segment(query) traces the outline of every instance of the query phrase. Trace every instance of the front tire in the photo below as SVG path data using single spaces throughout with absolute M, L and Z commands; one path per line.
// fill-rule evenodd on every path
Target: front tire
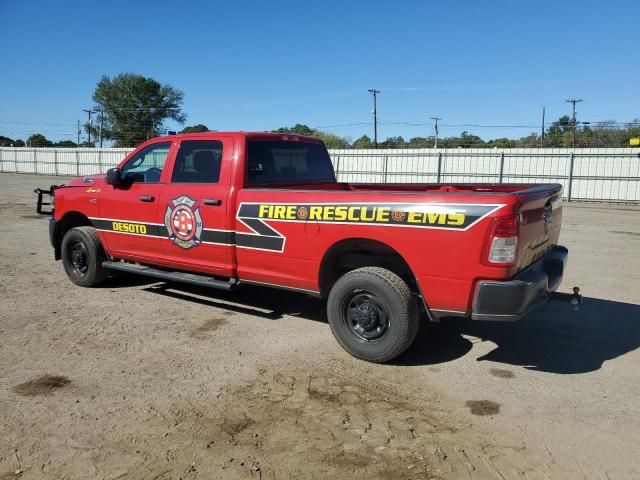
M 96 286 L 103 282 L 108 276 L 107 270 L 102 267 L 102 262 L 107 259 L 94 227 L 84 226 L 70 229 L 64 236 L 61 245 L 62 262 L 66 272 L 71 281 L 77 285 L 85 287 L 91 287 Z
M 357 358 L 376 363 L 388 362 L 405 352 L 414 341 L 419 327 L 419 317 L 417 301 L 405 282 L 395 273 L 380 267 L 365 267 L 351 271 L 339 278 L 330 291 L 327 307 L 328 320 L 333 334 L 344 349 Z

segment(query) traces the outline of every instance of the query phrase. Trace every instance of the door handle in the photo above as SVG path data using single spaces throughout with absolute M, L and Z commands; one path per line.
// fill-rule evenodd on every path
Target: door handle
M 203 203 L 206 205 L 216 206 L 220 206 L 222 202 L 220 199 L 211 199 L 205 198 L 204 200 L 203 198 Z
M 153 202 L 154 200 L 154 196 L 150 195 L 141 195 L 139 198 L 140 201 L 145 202 Z

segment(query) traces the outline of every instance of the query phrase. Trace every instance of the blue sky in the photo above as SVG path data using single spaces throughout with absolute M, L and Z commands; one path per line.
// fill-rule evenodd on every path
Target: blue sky
M 378 87 L 379 138 L 401 134 L 406 138 L 432 135 L 431 127 L 405 123 L 429 124 L 431 116 L 442 117 L 441 137 L 466 130 L 486 138 L 501 136 L 519 137 L 539 128 L 542 105 L 547 107 L 547 118 L 554 120 L 571 109 L 563 100 L 569 97 L 584 98 L 578 109 L 580 121 L 629 120 L 640 117 L 640 1 L 616 1 L 401 1 L 247 2 L 171 2 L 153 1 L 65 2 L 0 0 L 2 64 L 0 79 L 0 135 L 23 139 L 37 131 L 53 139 L 75 139 L 75 121 L 87 119 L 82 109 L 92 106 L 91 95 L 100 76 L 129 72 L 149 76 L 183 90 L 187 124 L 203 123 L 215 130 L 266 130 L 300 122 L 355 139 L 365 133 L 371 135 L 371 98 L 367 88 Z M 523 128 L 458 127 L 465 124 L 527 126 Z

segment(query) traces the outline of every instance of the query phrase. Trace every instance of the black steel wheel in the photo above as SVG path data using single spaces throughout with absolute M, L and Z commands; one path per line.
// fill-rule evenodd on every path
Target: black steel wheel
M 380 267 L 366 267 L 349 272 L 338 279 L 330 291 L 327 306 L 328 319 L 333 333 L 340 345 L 354 357 L 377 363 L 387 362 L 402 354 L 414 342 L 419 326 L 418 302 L 405 282 L 395 273 Z
M 71 260 L 71 263 L 76 274 L 82 276 L 86 275 L 88 268 L 88 261 L 89 263 L 88 254 L 89 256 L 88 250 L 86 246 L 82 241 L 78 240 L 73 240 L 69 246 L 69 256 Z
M 366 290 L 356 290 L 346 297 L 344 305 L 343 316 L 345 322 L 355 336 L 363 341 L 375 341 L 383 336 L 389 327 L 389 314 L 381 300 L 373 293 Z
M 62 260 L 65 270 L 71 281 L 77 285 L 88 287 L 96 286 L 105 280 L 109 273 L 102 267 L 102 263 L 106 258 L 95 229 L 89 226 L 71 228 L 63 237 L 61 248 Z

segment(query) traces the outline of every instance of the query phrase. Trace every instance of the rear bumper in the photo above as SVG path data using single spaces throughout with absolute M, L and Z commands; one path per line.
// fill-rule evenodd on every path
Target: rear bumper
M 563 246 L 556 246 L 543 257 L 508 281 L 480 281 L 476 290 L 471 317 L 476 320 L 509 321 L 518 320 L 534 307 L 547 301 L 551 292 L 555 291 L 561 282 L 569 251 Z

